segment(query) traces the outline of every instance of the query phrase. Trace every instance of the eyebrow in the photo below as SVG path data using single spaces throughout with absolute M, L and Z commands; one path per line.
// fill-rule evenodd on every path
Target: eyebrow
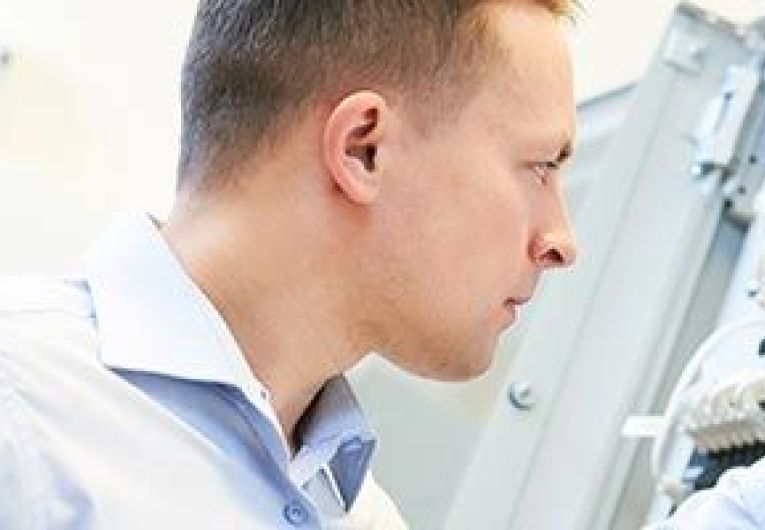
M 566 140 L 564 145 L 560 150 L 555 160 L 555 163 L 561 165 L 567 161 L 571 158 L 573 153 L 573 149 L 571 140 Z

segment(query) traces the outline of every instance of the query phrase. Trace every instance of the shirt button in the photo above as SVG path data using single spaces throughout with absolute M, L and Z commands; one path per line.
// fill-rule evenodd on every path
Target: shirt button
M 308 519 L 308 514 L 305 508 L 297 501 L 293 501 L 285 505 L 283 512 L 284 517 L 287 521 L 289 523 L 294 526 L 300 526 L 306 523 Z
M 341 445 L 340 449 L 343 454 L 349 454 L 354 453 L 359 451 L 363 448 L 363 444 L 362 440 L 358 437 L 354 437 Z

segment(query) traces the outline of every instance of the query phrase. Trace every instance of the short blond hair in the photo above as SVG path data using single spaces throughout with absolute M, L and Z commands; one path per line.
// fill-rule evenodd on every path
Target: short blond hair
M 358 87 L 388 86 L 422 94 L 436 91 L 436 87 L 461 84 L 439 82 L 445 75 L 453 80 L 469 72 L 473 63 L 480 64 L 487 39 L 474 26 L 465 31 L 466 21 L 476 17 L 482 7 L 499 0 L 303 0 L 200 0 L 183 68 L 181 89 L 182 111 L 181 155 L 179 165 L 179 188 L 190 181 L 196 187 L 217 184 L 200 180 L 221 176 L 220 163 L 230 164 L 255 151 L 260 144 L 311 101 Z M 572 15 L 576 0 L 505 0 L 540 4 L 558 16 Z

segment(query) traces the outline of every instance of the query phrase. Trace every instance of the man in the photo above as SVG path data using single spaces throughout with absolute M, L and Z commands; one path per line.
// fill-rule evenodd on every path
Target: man
M 545 269 L 571 265 L 575 250 L 561 191 L 559 168 L 570 154 L 575 122 L 570 65 L 559 19 L 571 8 L 565 0 L 451 1 L 308 1 L 202 0 L 182 73 L 183 128 L 177 201 L 166 223 L 139 214 L 117 223 L 89 252 L 76 278 L 9 281 L 0 299 L 0 528 L 148 528 L 403 528 L 400 515 L 367 473 L 374 442 L 342 373 L 373 351 L 413 374 L 445 380 L 467 380 L 487 370 L 499 334 L 512 323 Z

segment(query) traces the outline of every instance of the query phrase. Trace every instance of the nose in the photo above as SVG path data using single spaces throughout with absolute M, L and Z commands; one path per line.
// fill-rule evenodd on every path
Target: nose
M 546 229 L 541 230 L 533 240 L 530 252 L 532 260 L 542 269 L 570 267 L 575 263 L 577 252 L 576 244 L 569 217 L 564 205 L 560 204 L 560 208 Z
M 575 263 L 577 250 L 576 245 L 571 236 L 566 238 L 557 238 L 554 240 L 546 240 L 539 245 L 540 250 L 534 255 L 534 260 L 542 269 L 561 268 L 570 267 Z

